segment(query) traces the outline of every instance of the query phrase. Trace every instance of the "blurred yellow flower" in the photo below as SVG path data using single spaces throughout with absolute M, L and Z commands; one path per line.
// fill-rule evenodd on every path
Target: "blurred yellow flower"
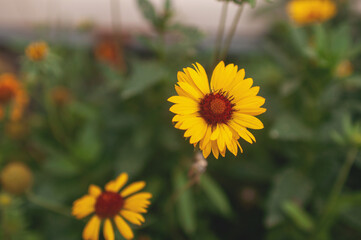
M 20 82 L 16 78 L 13 74 L 2 74 L 0 77 L 0 120 L 4 117 L 6 107 L 11 107 L 10 116 L 11 120 L 19 120 L 22 116 L 24 109 L 28 102 L 28 97 Z
M 146 213 L 148 205 L 151 204 L 149 200 L 152 196 L 149 192 L 144 192 L 136 193 L 145 187 L 145 182 L 141 181 L 133 183 L 126 187 L 119 193 L 119 191 L 126 183 L 128 179 L 128 175 L 126 173 L 122 173 L 114 180 L 107 183 L 103 192 L 98 186 L 92 185 L 89 186 L 88 194 L 77 200 L 73 204 L 72 213 L 76 218 L 80 219 L 94 213 L 84 229 L 82 236 L 84 240 L 98 240 L 100 228 L 102 222 L 104 221 L 103 228 L 103 232 L 105 240 L 114 240 L 114 233 L 113 226 L 114 224 L 125 239 L 133 239 L 134 235 L 131 229 L 125 219 L 131 223 L 138 225 L 141 225 L 145 220 L 141 213 Z
M 43 41 L 38 41 L 40 42 L 34 42 L 28 45 L 25 52 L 27 57 L 31 60 L 34 61 L 40 61 L 46 58 L 46 57 L 48 53 L 48 47 L 47 43 Z
M 353 68 L 352 64 L 349 60 L 345 60 L 341 62 L 340 62 L 337 67 L 336 70 L 336 76 L 340 78 L 344 78 L 350 76 L 353 72 Z
M 240 137 L 250 143 L 255 142 L 255 137 L 246 129 L 261 129 L 264 127 L 262 122 L 254 116 L 265 113 L 266 109 L 260 107 L 265 103 L 265 99 L 257 95 L 260 89 L 259 87 L 252 87 L 253 83 L 253 78 L 244 79 L 245 75 L 244 69 L 238 70 L 238 66 L 231 64 L 226 66 L 222 60 L 215 68 L 211 80 L 210 87 L 207 75 L 203 67 L 199 64 L 193 65 L 195 69 L 189 68 L 184 68 L 182 72 L 178 72 L 178 82 L 175 88 L 179 96 L 170 97 L 168 101 L 175 103 L 169 110 L 176 114 L 172 121 L 176 122 L 175 127 L 182 130 L 186 130 L 184 137 L 190 137 L 190 143 L 196 146 L 199 142 L 199 147 L 202 151 L 205 158 L 207 158 L 211 151 L 216 158 L 220 155 L 225 156 L 226 148 L 236 156 L 239 147 L 242 153 L 243 151 L 238 141 Z
M 336 4 L 331 0 L 293 0 L 288 3 L 287 7 L 288 13 L 291 19 L 296 23 L 300 25 L 313 24 L 311 23 L 322 22 L 327 21 L 335 15 L 337 11 Z
M 0 174 L 0 178 L 2 186 L 6 191 L 13 194 L 18 194 L 16 195 L 22 194 L 32 186 L 33 182 L 33 175 L 30 169 L 24 164 L 20 162 L 12 162 L 8 164 L 2 169 L 2 170 Z

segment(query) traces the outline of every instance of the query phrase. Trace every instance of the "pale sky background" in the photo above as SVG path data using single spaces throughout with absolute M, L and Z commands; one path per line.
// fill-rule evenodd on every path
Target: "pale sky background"
M 0 0 L 0 28 L 30 28 L 36 25 L 50 24 L 50 26 L 57 26 L 61 25 L 71 27 L 76 25 L 85 20 L 91 20 L 99 26 L 109 28 L 111 23 L 110 12 L 110 0 Z M 215 32 L 218 26 L 222 3 L 216 0 L 173 0 L 176 15 L 176 19 L 183 23 L 198 27 L 205 32 Z M 136 0 L 118 0 L 120 5 L 121 20 L 124 28 L 129 31 L 145 31 L 149 30 L 149 26 L 143 18 L 138 10 Z M 242 16 L 241 21 L 237 30 L 237 34 L 257 35 L 267 29 L 267 19 L 254 18 L 255 9 L 251 9 L 248 4 Z M 232 18 L 238 7 L 232 2 L 229 6 L 229 14 L 227 24 L 228 28 L 231 23 Z M 265 0 L 257 0 L 257 9 L 268 5 Z M 159 7 L 163 4 L 163 0 L 149 0 Z M 357 7 L 361 13 L 361 0 L 355 0 Z M 272 0 L 276 2 L 279 0 Z
M 110 0 L 0 0 L 0 28 L 19 27 L 24 27 L 28 28 L 40 24 L 47 23 L 51 25 L 58 25 L 75 26 L 80 22 L 88 19 L 94 21 L 98 26 L 110 27 Z M 216 0 L 174 0 L 175 19 L 183 23 L 198 27 L 206 32 L 214 32 L 218 26 L 221 9 L 223 3 Z M 138 10 L 136 0 L 119 0 L 122 25 L 128 30 L 133 31 L 145 31 L 150 28 Z M 252 17 L 254 10 L 247 6 L 244 11 L 237 31 L 246 31 L 248 35 L 257 34 L 267 27 L 265 20 L 258 20 Z M 231 20 L 239 5 L 232 3 L 229 6 L 229 18 L 227 22 L 227 26 L 231 25 Z M 164 0 L 151 0 L 159 9 Z M 259 0 L 260 5 L 265 5 L 264 0 Z

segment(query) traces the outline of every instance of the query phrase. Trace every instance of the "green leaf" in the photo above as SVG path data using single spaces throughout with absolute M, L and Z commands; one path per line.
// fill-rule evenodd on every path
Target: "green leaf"
M 217 208 L 219 212 L 225 216 L 229 217 L 231 214 L 231 207 L 228 199 L 224 192 L 222 190 L 220 186 L 210 177 L 206 174 L 205 174 L 201 176 L 200 186 L 201 186 L 208 197 L 208 200 L 213 203 L 216 208 Z
M 100 153 L 101 149 L 101 143 L 98 135 L 96 126 L 92 123 L 88 123 L 81 129 L 74 147 L 73 148 L 73 152 L 75 157 L 85 163 L 92 163 L 96 160 Z
M 307 140 L 311 138 L 312 137 L 312 133 L 310 129 L 303 125 L 303 123 L 301 122 L 295 117 L 291 115 L 287 114 L 278 117 L 272 128 L 270 132 L 271 137 L 276 139 L 287 140 Z
M 302 206 L 306 201 L 309 197 L 312 189 L 311 181 L 307 178 L 301 173 L 293 169 L 287 169 L 283 172 L 275 179 L 270 196 L 267 203 L 267 208 L 266 225 L 269 227 L 273 227 L 279 224 L 284 220 L 283 209 L 282 203 L 289 201 L 295 201 Z
M 154 7 L 150 1 L 146 0 L 137 0 L 138 6 L 140 9 L 144 17 L 153 23 L 153 24 L 157 22 L 158 21 L 156 12 Z
M 285 201 L 282 206 L 283 209 L 286 215 L 293 220 L 296 225 L 301 229 L 305 231 L 310 232 L 314 227 L 314 222 L 310 216 L 299 206 L 293 202 L 291 201 Z
M 180 225 L 186 233 L 190 235 L 195 232 L 196 228 L 196 219 L 195 208 L 193 204 L 193 197 L 190 189 L 184 189 L 187 184 L 187 179 L 184 175 L 180 170 L 176 170 L 174 174 L 174 186 L 175 192 L 179 192 L 179 197 L 177 200 L 177 214 L 179 219 Z
M 151 87 L 166 77 L 167 73 L 163 66 L 157 62 L 153 61 L 137 61 L 133 64 L 135 65 L 134 71 L 129 78 L 125 80 L 126 82 L 122 91 L 121 96 L 124 100 L 142 93 L 144 91 Z

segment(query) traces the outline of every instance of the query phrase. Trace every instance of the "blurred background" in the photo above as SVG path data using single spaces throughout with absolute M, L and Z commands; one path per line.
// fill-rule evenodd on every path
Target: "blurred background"
M 318 0 L 302 2 L 320 2 L 327 5 L 315 9 L 296 0 L 223 0 L 116 0 L 100 1 L 0 0 L 0 240 L 64 240 L 81 239 L 85 221 L 71 216 L 72 203 L 85 194 L 90 184 L 104 185 L 122 172 L 128 172 L 131 181 L 147 181 L 146 191 L 153 193 L 152 203 L 142 226 L 132 226 L 137 240 L 169 239 L 286 240 L 317 239 L 354 240 L 361 239 L 361 59 L 361 2 L 357 0 Z M 261 90 L 259 95 L 265 97 L 267 112 L 259 117 L 266 127 L 261 130 L 251 130 L 258 142 L 252 144 L 239 140 L 245 153 L 234 156 L 228 152 L 224 158 L 208 157 L 205 172 L 199 171 L 200 158 L 193 146 L 183 136 L 183 131 L 174 128 L 168 98 L 176 94 L 177 72 L 195 62 L 202 63 L 210 78 L 214 66 L 221 60 L 239 65 Z M 124 239 L 117 232 L 116 239 Z

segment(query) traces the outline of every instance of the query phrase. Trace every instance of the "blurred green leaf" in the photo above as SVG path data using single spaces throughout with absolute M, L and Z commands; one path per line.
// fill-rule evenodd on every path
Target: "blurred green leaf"
M 177 200 L 177 212 L 179 220 L 180 225 L 186 233 L 190 235 L 191 234 L 195 232 L 196 228 L 196 219 L 195 208 L 193 204 L 194 200 L 190 189 L 184 189 L 187 184 L 187 179 L 181 171 L 177 169 L 174 174 L 174 188 L 177 193 L 179 191 L 180 196 Z
M 75 158 L 80 160 L 85 163 L 92 163 L 98 159 L 96 158 L 100 155 L 102 145 L 98 135 L 96 126 L 93 122 L 89 122 L 81 129 L 74 146 L 73 145 L 73 150 L 74 156 Z
M 309 179 L 307 178 L 301 173 L 296 170 L 292 169 L 285 169 L 275 180 L 267 204 L 266 227 L 273 227 L 279 224 L 284 220 L 283 209 L 282 205 L 284 202 L 291 201 L 297 202 L 301 206 L 306 202 L 310 195 L 313 187 Z
M 229 217 L 231 214 L 231 207 L 228 199 L 224 192 L 222 190 L 220 186 L 210 177 L 206 174 L 202 174 L 200 182 L 200 185 L 204 191 L 207 195 L 209 201 L 213 203 L 214 205 L 222 215 Z
M 146 0 L 137 0 L 138 5 L 144 17 L 149 20 L 149 21 L 153 23 L 153 25 L 157 25 L 156 24 L 158 20 L 156 12 L 154 7 L 150 1 Z
M 155 61 L 134 61 L 134 71 L 129 78 L 125 80 L 123 91 L 121 93 L 121 97 L 125 99 L 132 97 L 141 93 L 165 78 L 167 73 L 164 67 Z
M 293 202 L 291 201 L 285 201 L 282 206 L 283 209 L 285 213 L 288 217 L 292 219 L 299 228 L 308 232 L 310 232 L 314 227 L 314 222 L 310 216 L 299 206 Z
M 286 114 L 278 116 L 271 130 L 270 129 L 270 134 L 272 138 L 283 140 L 307 140 L 311 138 L 312 137 L 312 133 L 310 129 L 308 128 L 294 116 L 289 114 Z

